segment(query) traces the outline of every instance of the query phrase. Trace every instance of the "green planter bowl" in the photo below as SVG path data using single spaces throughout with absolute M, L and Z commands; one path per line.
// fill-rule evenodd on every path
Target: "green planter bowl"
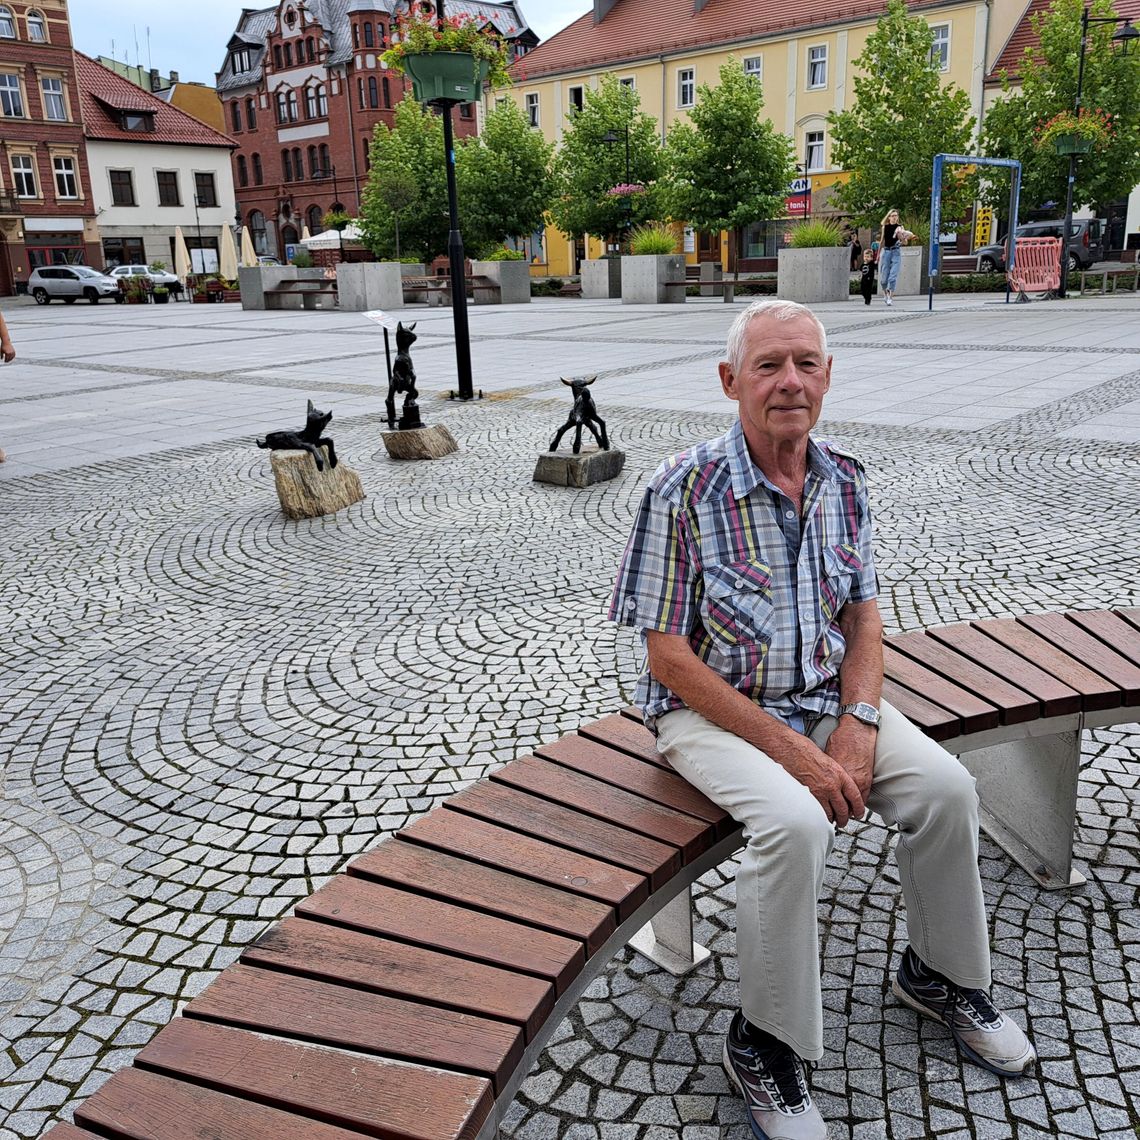
M 1054 141 L 1056 153 L 1060 155 L 1083 154 L 1090 153 L 1093 148 L 1093 140 L 1072 134 L 1057 135 Z
M 405 71 L 412 79 L 414 97 L 421 102 L 470 103 L 482 98 L 482 85 L 490 69 L 489 63 L 477 60 L 472 54 L 457 52 L 434 52 L 408 55 L 404 58 Z

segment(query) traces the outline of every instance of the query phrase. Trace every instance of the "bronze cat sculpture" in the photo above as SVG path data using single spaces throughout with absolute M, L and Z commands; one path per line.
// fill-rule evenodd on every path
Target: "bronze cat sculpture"
M 321 435 L 332 418 L 332 412 L 321 412 L 314 407 L 313 402 L 309 400 L 307 406 L 306 426 L 300 432 L 284 431 L 274 431 L 267 434 L 264 440 L 255 440 L 258 447 L 264 449 L 306 450 L 312 455 L 319 470 L 324 471 L 324 463 L 320 448 L 327 447 L 330 468 L 335 468 L 338 462 L 332 438 Z

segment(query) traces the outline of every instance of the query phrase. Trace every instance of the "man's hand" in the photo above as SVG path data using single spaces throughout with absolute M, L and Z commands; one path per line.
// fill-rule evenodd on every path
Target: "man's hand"
M 839 758 L 822 751 L 806 737 L 797 737 L 797 746 L 781 750 L 777 762 L 810 791 L 820 804 L 829 820 L 842 829 L 852 818 L 859 819 L 865 814 L 864 791 Z
M 0 343 L 0 355 L 5 363 L 11 362 L 15 357 L 16 353 L 11 341 L 4 341 Z
M 869 793 L 873 778 L 877 730 L 851 716 L 843 716 L 828 740 L 826 754 L 839 763 L 855 782 L 863 801 Z

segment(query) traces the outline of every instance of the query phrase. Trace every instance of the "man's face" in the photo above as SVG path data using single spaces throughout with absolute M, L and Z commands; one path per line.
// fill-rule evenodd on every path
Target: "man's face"
M 752 319 L 746 328 L 742 361 L 737 373 L 727 361 L 720 364 L 720 377 L 725 395 L 737 402 L 746 438 L 750 443 L 778 446 L 805 438 L 819 418 L 824 396 L 830 388 L 832 357 L 823 355 L 818 329 L 808 316 L 798 316 L 788 320 L 762 315 Z

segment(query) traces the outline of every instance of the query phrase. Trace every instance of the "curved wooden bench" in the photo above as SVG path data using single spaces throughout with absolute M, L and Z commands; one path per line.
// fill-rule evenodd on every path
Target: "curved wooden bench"
M 561 1020 L 627 941 L 677 973 L 699 961 L 692 942 L 688 886 L 740 847 L 740 828 L 670 769 L 634 709 L 590 723 L 481 780 L 357 859 L 253 944 L 123 1069 L 75 1111 L 76 1125 L 56 1125 L 51 1140 L 191 1140 L 207 1135 L 228 1140 L 347 1140 L 364 1136 L 408 1140 L 491 1140 L 519 1086 Z M 1046 886 L 1069 885 L 1080 731 L 1133 720 L 1140 703 L 1140 610 L 1075 612 L 965 623 L 887 639 L 885 696 L 929 734 L 960 755 L 978 776 L 987 827 Z

